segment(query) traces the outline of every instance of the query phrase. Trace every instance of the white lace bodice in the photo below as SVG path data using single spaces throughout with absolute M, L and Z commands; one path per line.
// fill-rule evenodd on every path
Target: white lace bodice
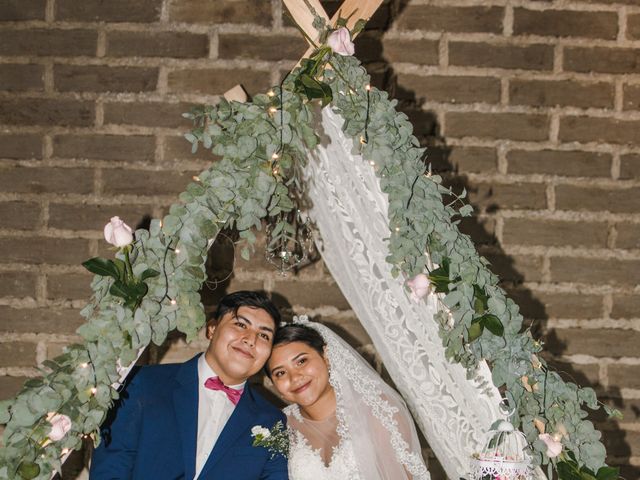
M 359 474 L 351 442 L 343 439 L 334 450 L 328 467 L 323 461 L 319 450 L 315 450 L 310 446 L 301 432 L 290 429 L 290 449 L 288 463 L 289 467 L 289 479 L 294 480 L 364 480 Z

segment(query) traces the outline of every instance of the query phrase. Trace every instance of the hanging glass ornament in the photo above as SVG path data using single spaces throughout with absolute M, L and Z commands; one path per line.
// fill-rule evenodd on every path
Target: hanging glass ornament
M 525 437 L 521 432 L 515 429 L 511 423 L 505 420 L 500 420 L 493 429 L 489 432 L 487 441 L 482 451 L 473 455 L 471 463 L 472 470 L 470 480 L 532 480 L 534 475 L 530 457 L 527 452 L 529 448 Z
M 282 276 L 286 276 L 287 272 L 295 268 L 300 268 L 314 261 L 316 257 L 312 235 L 312 230 L 309 218 L 303 215 L 299 208 L 287 215 L 278 216 L 276 220 L 269 222 L 266 227 L 267 243 L 265 254 L 266 260 L 277 268 Z

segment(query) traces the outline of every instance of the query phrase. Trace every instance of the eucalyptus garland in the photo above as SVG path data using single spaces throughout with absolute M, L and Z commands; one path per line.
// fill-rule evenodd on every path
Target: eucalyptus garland
M 488 360 L 495 385 L 504 391 L 515 411 L 511 421 L 525 433 L 537 465 L 547 464 L 563 478 L 617 478 L 617 471 L 604 466 L 605 450 L 583 407 L 600 408 L 593 390 L 566 383 L 537 356 L 542 347 L 523 326 L 518 307 L 498 285 L 498 279 L 489 269 L 488 261 L 478 255 L 469 237 L 458 232 L 459 217 L 471 215 L 473 209 L 425 168 L 424 154 L 405 114 L 395 111 L 396 102 L 385 93 L 369 86 L 369 77 L 355 57 L 335 55 L 324 45 L 278 87 L 248 103 L 226 102 L 195 109 L 186 116 L 194 121 L 194 129 L 185 136 L 196 150 L 200 144 L 222 158 L 194 179 L 162 220 L 152 220 L 149 231 L 137 230 L 134 244 L 117 253 L 116 265 L 126 265 L 133 294 L 113 286 L 121 280 L 119 271 L 97 273 L 92 282 L 93 298 L 81 312 L 87 321 L 78 331 L 85 343 L 67 347 L 62 355 L 43 363 L 42 377 L 29 380 L 15 399 L 0 403 L 0 423 L 7 423 L 0 460 L 0 478 L 13 479 L 49 478 L 68 450 L 80 448 L 85 437 L 99 443 L 99 427 L 119 393 L 120 381 L 140 351 L 152 342 L 159 345 L 176 328 L 192 340 L 206 321 L 199 291 L 206 278 L 205 262 L 209 246 L 223 228 L 236 228 L 243 243 L 242 256 L 248 259 L 265 218 L 273 225 L 272 243 L 291 241 L 296 235 L 290 217 L 303 193 L 300 172 L 306 153 L 317 145 L 313 112 L 314 98 L 326 103 L 344 118 L 344 132 L 353 139 L 355 149 L 374 165 L 383 191 L 388 195 L 390 230 L 388 260 L 395 275 L 409 279 L 426 274 L 441 297 L 444 307 L 437 317 L 447 358 L 465 366 L 472 377 L 479 361 Z M 554 434 L 563 451 L 550 459 L 544 435 Z M 60 419 L 70 420 L 61 436 L 56 429 Z M 102 261 L 94 259 L 93 268 Z

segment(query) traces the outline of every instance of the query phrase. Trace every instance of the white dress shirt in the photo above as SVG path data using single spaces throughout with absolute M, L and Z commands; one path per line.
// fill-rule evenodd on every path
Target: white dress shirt
M 199 396 L 198 405 L 198 422 L 195 479 L 199 476 L 221 432 L 234 410 L 235 406 L 228 398 L 224 392 L 208 389 L 204 386 L 205 382 L 208 378 L 217 376 L 208 363 L 205 358 L 205 354 L 202 354 L 198 361 Z M 244 388 L 246 382 L 238 385 L 229 385 L 229 387 L 238 390 Z

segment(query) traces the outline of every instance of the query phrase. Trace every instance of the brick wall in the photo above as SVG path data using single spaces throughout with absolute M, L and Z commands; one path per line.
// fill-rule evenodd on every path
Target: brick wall
M 611 463 L 623 465 L 627 479 L 640 477 L 640 314 L 640 213 L 640 3 L 636 0 L 392 0 L 384 3 L 357 44 L 357 55 L 366 62 L 376 84 L 392 91 L 415 124 L 416 133 L 431 150 L 430 161 L 456 188 L 467 187 L 478 215 L 465 225 L 539 332 L 546 335 L 551 358 L 568 377 L 596 388 L 607 402 L 623 410 L 626 419 L 604 425 Z M 211 101 L 238 82 L 255 94 L 278 82 L 306 49 L 301 37 L 285 18 L 279 0 L 1 0 L 0 9 L 0 299 L 0 398 L 10 397 L 43 359 L 57 355 L 65 344 L 74 341 L 80 310 L 89 294 L 89 277 L 78 264 L 90 256 L 109 253 L 101 239 L 101 227 L 111 215 L 119 215 L 132 225 L 144 225 L 149 217 L 160 217 L 194 174 L 206 167 L 212 156 L 203 151 L 193 156 L 180 134 L 189 126 L 180 116 L 191 104 Z M 321 262 L 284 279 L 259 257 L 248 263 L 237 259 L 233 275 L 203 297 L 210 306 L 225 289 L 264 288 L 282 304 L 330 319 L 361 345 L 369 341 Z M 182 360 L 198 347 L 177 339 L 149 352 L 148 361 Z M 230 246 L 221 241 L 211 262 L 212 277 L 226 278 L 233 263 Z M 338 8 L 338 1 L 324 2 L 330 14 Z

